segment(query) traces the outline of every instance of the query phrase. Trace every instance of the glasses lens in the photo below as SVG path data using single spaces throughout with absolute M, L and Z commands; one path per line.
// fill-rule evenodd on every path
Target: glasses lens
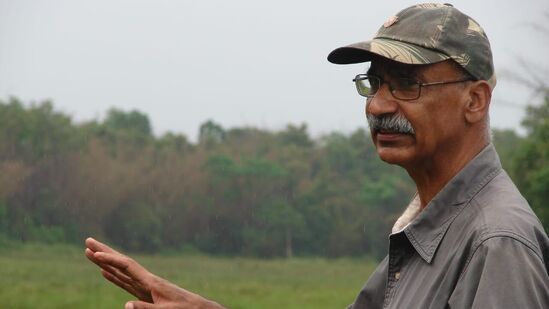
M 378 89 L 379 89 L 379 85 L 380 83 L 379 78 L 378 78 L 374 76 L 360 75 L 355 78 L 355 83 L 359 94 L 362 96 L 366 97 L 373 96 Z
M 419 83 L 416 80 L 407 78 L 396 78 L 391 81 L 391 85 L 392 93 L 396 98 L 406 100 L 415 99 L 419 97 L 420 87 Z
M 370 95 L 373 95 L 379 90 L 381 82 L 380 78 L 376 76 L 372 75 L 368 75 L 368 82 L 370 86 Z
M 370 93 L 370 86 L 367 80 L 363 79 L 359 80 L 356 80 L 356 85 L 358 92 L 361 96 L 368 96 Z

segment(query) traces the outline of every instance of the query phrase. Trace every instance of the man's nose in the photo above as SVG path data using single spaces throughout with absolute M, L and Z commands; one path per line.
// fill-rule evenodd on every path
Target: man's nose
M 366 108 L 366 112 L 375 116 L 379 116 L 385 114 L 393 114 L 397 112 L 399 107 L 397 100 L 393 96 L 387 84 L 383 84 L 376 93 L 373 98 L 367 101 Z

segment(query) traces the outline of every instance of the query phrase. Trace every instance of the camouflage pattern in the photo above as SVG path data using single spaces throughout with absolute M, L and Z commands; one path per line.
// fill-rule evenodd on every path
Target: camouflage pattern
M 412 6 L 401 11 L 396 15 L 389 18 L 380 28 L 372 40 L 353 44 L 336 49 L 329 54 L 328 59 L 331 63 L 342 64 L 357 63 L 371 61 L 373 56 L 381 56 L 399 62 L 409 64 L 429 64 L 452 59 L 462 67 L 475 78 L 488 81 L 493 89 L 496 82 L 491 50 L 489 41 L 484 31 L 475 20 L 448 4 L 425 3 Z

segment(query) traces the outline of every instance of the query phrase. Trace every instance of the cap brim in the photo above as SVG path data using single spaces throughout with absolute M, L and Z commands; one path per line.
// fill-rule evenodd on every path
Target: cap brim
M 408 64 L 426 64 L 435 63 L 450 59 L 450 57 L 442 53 L 416 45 L 400 41 L 382 38 L 376 38 L 370 41 L 361 42 L 353 44 L 333 50 L 328 56 L 328 61 L 337 64 L 347 64 L 367 62 L 376 57 L 383 57 L 398 62 Z

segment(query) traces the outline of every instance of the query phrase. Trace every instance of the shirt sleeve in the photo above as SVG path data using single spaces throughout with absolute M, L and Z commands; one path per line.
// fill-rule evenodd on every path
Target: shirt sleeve
M 480 309 L 501 308 L 549 308 L 549 276 L 545 265 L 542 259 L 533 247 L 524 242 L 508 236 L 499 236 L 490 238 L 482 242 L 473 254 L 464 272 L 458 281 L 449 301 L 449 308 L 476 308 Z

